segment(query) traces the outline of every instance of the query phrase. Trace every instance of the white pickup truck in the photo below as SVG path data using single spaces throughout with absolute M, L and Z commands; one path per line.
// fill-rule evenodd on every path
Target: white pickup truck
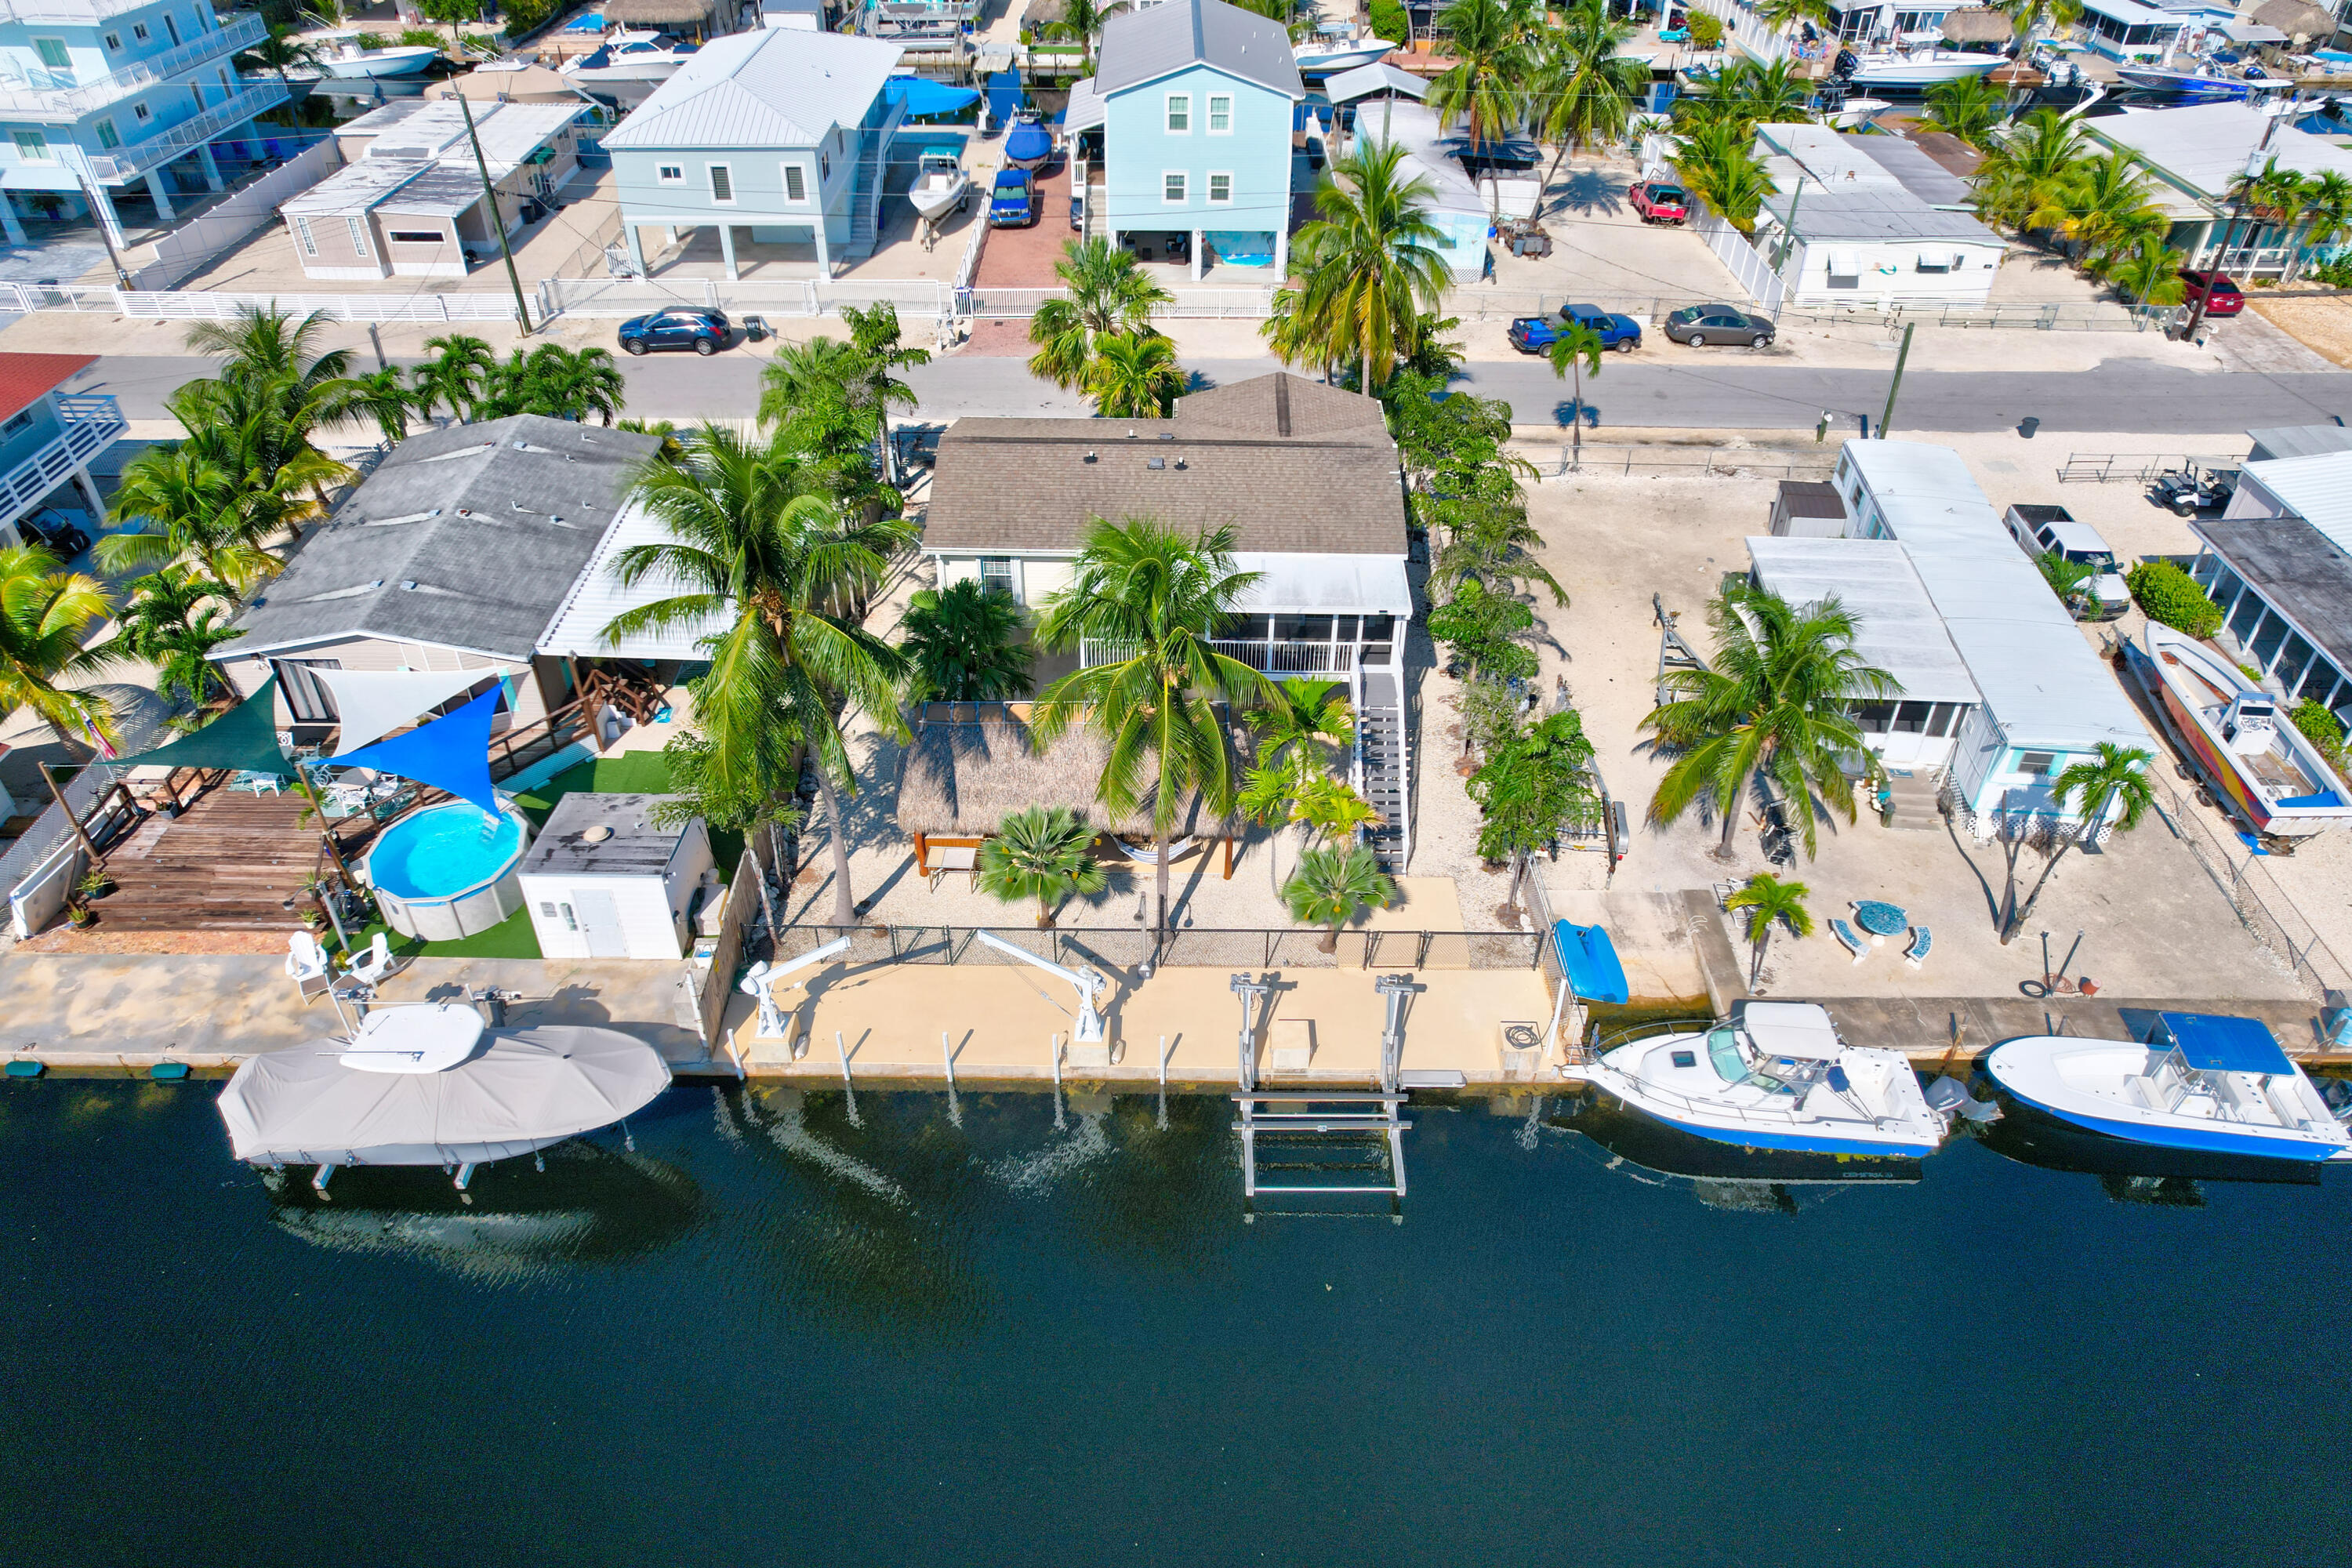
M 2075 521 L 2063 507 L 2050 504 L 2021 503 L 2009 507 L 2003 522 L 2022 550 L 2032 558 L 2053 552 L 2065 561 L 2091 567 L 2094 574 L 2082 584 L 2077 603 L 2071 607 L 2079 619 L 2107 620 L 2118 617 L 2129 607 L 2130 595 L 2112 551 L 2091 525 Z

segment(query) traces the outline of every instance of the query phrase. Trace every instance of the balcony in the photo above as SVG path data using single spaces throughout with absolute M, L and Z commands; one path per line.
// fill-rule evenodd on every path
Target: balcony
M 236 95 L 200 114 L 165 128 L 149 137 L 109 153 L 89 154 L 89 162 L 93 176 L 108 183 L 124 183 L 188 153 L 288 100 L 287 86 L 272 77 L 250 80 Z
M 127 427 L 114 396 L 102 395 L 58 395 L 55 400 L 62 423 L 61 433 L 0 479 L 0 522 L 16 523 L 69 478 L 74 469 L 123 435 Z
M 1320 675 L 1344 679 L 1355 668 L 1360 646 L 1355 643 L 1259 639 L 1212 639 L 1209 646 L 1216 652 L 1263 673 L 1280 676 Z M 1090 638 L 1081 640 L 1080 663 L 1085 668 L 1118 661 L 1133 654 L 1132 647 Z M 1370 663 L 1386 664 L 1390 647 L 1385 643 L 1362 647 Z
M 120 70 L 85 81 L 75 80 L 69 71 L 35 70 L 26 79 L 0 79 L 0 115 L 45 122 L 69 123 L 144 89 L 177 79 L 207 62 L 253 46 L 267 37 L 268 26 L 260 15 L 247 12 L 225 22 L 221 26 L 167 51 L 129 64 Z
M 91 26 L 152 4 L 152 0 L 0 0 L 0 20 L 39 25 L 68 26 Z

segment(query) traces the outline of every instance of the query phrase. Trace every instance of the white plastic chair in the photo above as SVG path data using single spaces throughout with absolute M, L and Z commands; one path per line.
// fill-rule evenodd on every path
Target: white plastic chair
M 346 971 L 349 976 L 362 982 L 372 988 L 378 985 L 394 971 L 396 962 L 390 950 L 385 933 L 380 930 L 375 932 L 368 948 L 352 959 Z
M 306 987 L 314 981 L 320 983 L 322 994 L 332 986 L 328 957 L 314 935 L 307 931 L 298 931 L 289 936 L 289 951 L 284 964 L 285 973 L 297 985 L 299 993 L 306 1005 L 312 996 Z

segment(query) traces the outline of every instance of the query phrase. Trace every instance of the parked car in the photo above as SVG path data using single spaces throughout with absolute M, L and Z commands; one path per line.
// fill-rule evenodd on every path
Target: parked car
M 991 227 L 1032 226 L 1038 221 L 1038 206 L 1034 177 L 1029 170 L 1001 169 L 997 173 L 992 189 L 988 221 Z
M 1640 345 L 1642 331 L 1640 323 L 1629 316 L 1609 313 L 1591 304 L 1570 304 L 1562 307 L 1557 317 L 1533 317 L 1514 319 L 1507 334 L 1511 346 L 1524 353 L 1542 353 L 1559 337 L 1566 323 L 1582 324 L 1599 334 L 1604 347 L 1628 353 Z
M 20 520 L 16 527 L 26 542 L 41 547 L 62 561 L 69 561 L 90 547 L 91 536 L 71 518 L 53 509 L 44 509 L 37 513 Z
M 2178 275 L 2188 289 L 2184 303 L 2193 308 L 2200 296 L 2207 296 L 2205 313 L 2208 317 L 2232 317 L 2241 313 L 2245 306 L 2242 292 L 2228 276 L 2207 270 L 2181 269 Z
M 2130 606 L 2130 595 L 2113 552 L 2092 525 L 2075 521 L 2063 506 L 2022 502 L 2008 508 L 2003 524 L 2030 558 L 2053 552 L 2063 560 L 2092 568 L 2093 574 L 2082 584 L 2083 605 L 2076 610 L 2078 618 L 2102 620 L 2117 618 Z
M 719 310 L 701 308 L 670 308 L 623 321 L 618 330 L 619 345 L 632 356 L 657 350 L 689 350 L 706 357 L 729 345 L 732 331 L 728 318 Z
M 1664 331 L 1668 338 L 1693 345 L 1744 343 L 1759 349 L 1769 345 L 1777 333 L 1770 319 L 1753 315 L 1727 304 L 1712 303 L 1684 308 L 1666 317 Z
M 1687 196 L 1682 188 L 1669 181 L 1653 180 L 1635 184 L 1628 189 L 1629 202 L 1645 223 L 1685 224 L 1689 215 Z

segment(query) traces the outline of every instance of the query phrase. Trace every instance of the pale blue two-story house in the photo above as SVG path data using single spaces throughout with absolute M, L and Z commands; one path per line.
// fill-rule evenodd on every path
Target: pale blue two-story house
M 1294 129 L 1305 91 L 1286 30 L 1273 20 L 1216 0 L 1162 0 L 1162 4 L 1110 16 L 1103 30 L 1096 75 L 1074 89 L 1066 128 L 1073 133 L 1100 127 L 1103 134 L 1103 228 L 1113 239 L 1186 232 L 1195 278 L 1213 251 L 1218 265 L 1268 268 L 1276 279 L 1286 274 L 1294 178 Z
M 206 0 L 0 0 L 0 223 L 10 244 L 28 243 L 21 217 L 27 213 L 93 214 L 120 244 L 122 220 L 116 203 L 127 195 L 142 198 L 160 223 L 174 221 L 174 194 L 225 188 L 216 147 L 249 136 L 253 118 L 286 100 L 287 86 L 274 74 L 240 76 L 232 58 L 267 36 L 257 13 L 218 18 Z
M 764 28 L 709 41 L 601 142 L 611 155 L 626 248 L 640 275 L 646 271 L 642 230 L 716 227 L 729 278 L 739 276 L 738 234 L 746 231 L 753 244 L 810 246 L 821 274 L 829 276 L 835 259 L 868 257 L 876 247 L 888 142 L 903 116 L 903 103 L 883 90 L 902 53 L 895 43 L 836 34 Z

